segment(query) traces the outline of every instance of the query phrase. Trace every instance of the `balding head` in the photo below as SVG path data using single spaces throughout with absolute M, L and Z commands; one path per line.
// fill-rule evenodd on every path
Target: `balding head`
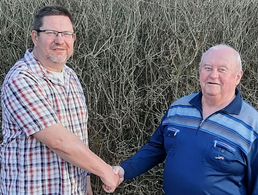
M 224 44 L 220 44 L 216 45 L 210 48 L 205 52 L 203 54 L 201 59 L 200 66 L 201 67 L 205 58 L 212 52 L 215 51 L 228 52 L 232 54 L 231 57 L 232 55 L 232 61 L 235 61 L 236 66 L 236 70 L 238 71 L 242 71 L 242 64 L 240 55 L 238 51 L 237 51 L 232 47 L 228 45 Z

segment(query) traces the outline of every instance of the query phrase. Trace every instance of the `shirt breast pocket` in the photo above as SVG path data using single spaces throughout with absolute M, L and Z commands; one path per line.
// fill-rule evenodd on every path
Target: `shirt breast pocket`
M 214 140 L 214 141 L 211 147 L 208 151 L 207 160 L 209 166 L 216 170 L 224 173 L 228 173 L 236 175 L 242 175 L 245 170 L 246 165 L 246 161 L 241 151 L 228 143 L 218 140 Z
M 175 153 L 177 142 L 178 137 L 180 133 L 180 130 L 170 126 L 169 126 L 165 129 L 164 138 L 164 145 L 167 153 L 171 154 L 170 155 Z

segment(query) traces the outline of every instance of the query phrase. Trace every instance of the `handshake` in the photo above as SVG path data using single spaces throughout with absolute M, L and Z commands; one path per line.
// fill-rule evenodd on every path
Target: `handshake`
M 108 193 L 113 193 L 119 185 L 123 182 L 124 178 L 124 169 L 120 166 L 113 166 L 112 169 L 112 171 L 109 176 L 104 177 L 100 177 L 103 183 L 103 185 L 102 186 L 104 191 Z

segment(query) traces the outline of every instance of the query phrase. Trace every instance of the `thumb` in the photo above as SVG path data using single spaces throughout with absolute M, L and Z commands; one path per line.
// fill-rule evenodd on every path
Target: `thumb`
M 113 166 L 112 168 L 114 173 L 119 175 L 120 177 L 124 177 L 124 169 L 120 166 Z

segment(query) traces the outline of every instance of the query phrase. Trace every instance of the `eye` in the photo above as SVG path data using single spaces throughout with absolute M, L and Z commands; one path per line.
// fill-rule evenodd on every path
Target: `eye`
M 62 33 L 66 36 L 70 36 L 74 34 L 71 32 L 64 32 Z
M 65 31 L 61 33 L 63 34 L 62 35 L 67 38 L 73 37 L 74 33 L 72 32 Z
M 204 66 L 203 69 L 206 71 L 212 71 L 212 67 L 208 66 Z
M 228 70 L 225 68 L 220 68 L 217 70 L 221 73 L 224 73 Z
M 52 36 L 52 35 L 56 35 L 58 33 L 55 31 L 48 30 L 44 32 L 47 33 L 45 34 Z

